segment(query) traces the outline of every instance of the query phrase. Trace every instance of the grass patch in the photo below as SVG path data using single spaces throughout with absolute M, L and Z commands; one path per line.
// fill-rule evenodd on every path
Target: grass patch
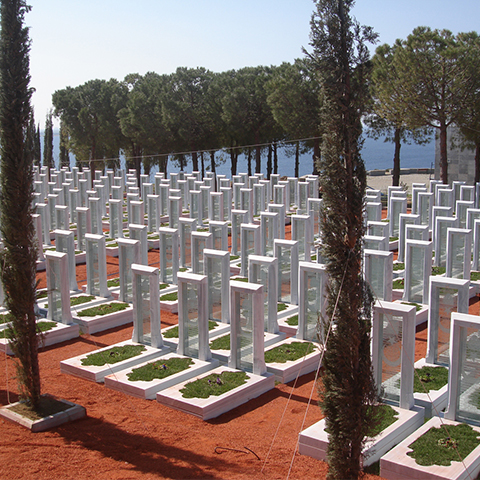
M 281 345 L 274 348 L 265 352 L 265 363 L 285 363 L 288 361 L 294 361 L 304 357 L 310 353 L 312 353 L 315 347 L 312 343 L 308 342 L 291 342 L 293 343 Z
M 230 258 L 231 261 L 236 260 L 240 258 L 240 256 L 236 255 L 231 255 Z
M 82 304 L 87 303 L 95 299 L 95 296 L 89 295 L 81 295 L 83 296 L 74 297 L 70 299 L 70 302 L 71 306 L 74 306 Z
M 278 303 L 277 306 L 277 312 L 281 312 L 286 310 L 288 308 L 287 304 L 283 303 Z
M 161 296 L 160 299 L 160 301 L 177 301 L 178 299 L 178 292 L 173 292 Z
M 432 271 L 431 275 L 434 276 L 438 275 L 442 275 L 446 273 L 446 267 L 442 267 L 434 266 L 433 268 L 432 266 Z
M 248 282 L 248 278 L 246 277 L 236 277 L 232 280 L 236 281 L 243 282 Z
M 422 308 L 422 306 L 420 304 L 412 302 L 401 302 L 401 303 L 406 305 L 415 306 L 416 310 L 416 312 L 420 311 Z
M 384 404 L 379 404 L 372 407 L 379 410 L 380 421 L 378 425 L 370 432 L 369 431 L 369 436 L 372 438 L 379 434 L 388 427 L 398 420 L 398 412 L 388 405 Z
M 289 317 L 286 321 L 287 324 L 291 326 L 298 326 L 298 315 L 294 315 L 294 316 Z
M 43 333 L 53 329 L 57 324 L 56 322 L 52 321 L 40 321 L 36 323 L 36 330 L 37 334 L 39 333 Z M 0 331 L 0 338 L 5 339 L 5 338 L 9 340 L 13 338 L 14 332 L 10 327 L 8 327 Z M 10 315 L 12 314 L 8 314 L 6 315 Z
M 480 279 L 480 272 L 476 271 L 472 271 L 470 275 L 470 280 L 473 281 L 479 281 Z
M 184 388 L 180 390 L 184 398 L 208 398 L 211 396 L 218 396 L 246 383 L 247 379 L 249 378 L 245 372 L 231 372 L 225 371 L 220 374 L 211 374 L 195 381 L 187 383 Z
M 68 404 L 47 396 L 41 396 L 39 404 L 36 410 L 26 403 L 22 402 L 18 404 L 7 407 L 10 410 L 22 416 L 34 421 L 42 419 L 71 408 L 71 405 Z
M 433 390 L 438 390 L 448 383 L 448 369 L 444 367 L 439 367 L 425 366 L 420 369 L 415 369 L 414 382 L 414 393 L 424 393 Z
M 165 338 L 178 338 L 179 334 L 178 325 L 172 328 L 161 334 Z M 212 330 L 218 325 L 217 322 L 211 321 L 209 321 L 209 331 Z
M 160 291 L 161 290 L 165 289 L 169 287 L 169 284 L 163 283 L 162 282 L 159 286 Z
M 122 346 L 117 346 L 107 350 L 91 354 L 80 360 L 83 366 L 103 366 L 107 364 L 114 364 L 139 355 L 147 348 L 143 345 L 126 345 Z
M 8 322 L 10 322 L 14 320 L 14 318 L 13 314 L 9 313 L 5 313 L 7 314 L 1 314 L 0 317 L 0 324 L 4 324 Z
M 186 272 L 188 269 L 185 267 L 180 267 L 178 271 L 181 272 Z
M 230 334 L 228 334 L 223 336 L 216 338 L 210 342 L 210 348 L 214 350 L 230 350 Z M 251 345 L 251 341 L 247 340 L 245 337 L 241 337 L 241 347 L 246 347 L 250 345 Z
M 36 297 L 37 299 L 38 300 L 44 298 L 46 298 L 48 295 L 48 291 L 46 290 L 38 292 L 37 293 Z
M 404 270 L 405 268 L 405 264 L 400 262 L 401 263 L 394 263 L 393 266 L 393 271 L 397 271 Z
M 162 360 L 155 362 L 149 363 L 141 367 L 133 369 L 127 376 L 129 381 L 151 381 L 155 379 L 162 379 L 187 369 L 195 362 L 190 358 L 181 358 L 177 357 L 162 361 Z
M 120 281 L 119 277 L 115 278 L 112 279 L 108 280 L 107 281 L 107 287 L 111 288 L 114 287 L 119 287 L 120 285 Z
M 441 427 L 437 428 L 433 427 L 414 442 L 408 446 L 412 451 L 407 453 L 410 457 L 414 458 L 417 464 L 424 466 L 440 465 L 441 466 L 450 466 L 452 461 L 458 462 L 460 458 L 465 459 L 480 443 L 479 434 L 470 426 L 466 424 L 460 424 L 458 425 L 448 425 L 448 429 Z
M 393 237 L 389 237 L 389 241 L 392 242 L 399 240 L 399 237 L 395 236 L 391 236 Z
M 109 315 L 108 314 L 124 310 L 129 307 L 128 303 L 117 302 L 113 303 L 103 304 L 87 309 L 81 311 L 76 314 L 79 316 L 84 316 L 88 317 Z
M 404 288 L 404 279 L 398 278 L 400 279 L 395 279 L 392 284 L 392 288 L 395 289 L 403 290 Z

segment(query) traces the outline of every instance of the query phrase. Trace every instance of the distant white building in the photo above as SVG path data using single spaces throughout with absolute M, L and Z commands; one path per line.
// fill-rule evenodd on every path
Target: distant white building
M 465 181 L 467 185 L 473 185 L 475 174 L 474 150 L 465 148 L 463 151 L 460 147 L 460 141 L 456 138 L 459 134 L 458 128 L 454 127 L 449 127 L 447 133 L 447 140 L 448 178 L 450 185 L 452 181 Z M 440 143 L 437 133 L 435 143 L 435 179 L 440 179 Z

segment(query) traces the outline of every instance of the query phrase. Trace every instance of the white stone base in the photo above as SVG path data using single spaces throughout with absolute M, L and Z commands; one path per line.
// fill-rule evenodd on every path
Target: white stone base
M 199 417 L 203 420 L 214 418 L 235 408 L 261 395 L 274 388 L 275 384 L 274 376 L 268 373 L 261 376 L 247 373 L 249 378 L 246 383 L 220 396 L 211 396 L 207 399 L 195 398 L 183 398 L 182 393 L 179 391 L 188 383 L 196 380 L 201 377 L 197 377 L 157 393 L 156 397 L 158 402 L 162 404 L 170 407 Z M 220 374 L 224 371 L 237 371 L 226 367 L 220 367 L 207 373 L 210 374 Z
M 83 316 L 81 317 L 72 312 L 73 321 L 78 324 L 83 332 L 90 334 L 103 331 L 112 328 L 123 325 L 128 324 L 133 322 L 133 305 L 129 305 L 126 309 L 105 315 L 88 317 Z M 109 303 L 115 303 L 115 301 L 109 300 Z M 86 306 L 85 309 L 90 307 Z M 78 310 L 81 311 L 80 307 Z
M 55 327 L 50 330 L 43 333 L 43 339 L 39 338 L 39 346 L 40 348 L 53 345 L 79 337 L 79 326 L 75 324 L 67 325 L 57 322 Z M 0 352 L 6 352 L 7 355 L 14 355 L 10 347 L 8 339 L 2 338 L 0 340 Z M 42 318 L 37 321 L 49 321 L 48 319 Z
M 363 465 L 367 466 L 376 462 L 388 451 L 395 445 L 399 443 L 423 424 L 424 418 L 424 412 L 423 408 L 415 407 L 411 410 L 401 409 L 397 407 L 392 407 L 399 413 L 397 421 L 395 422 L 374 438 L 367 441 L 362 452 Z M 299 434 L 299 453 L 320 460 L 326 460 L 328 444 L 328 435 L 325 431 L 325 420 L 324 418 Z
M 283 383 L 287 383 L 295 379 L 299 376 L 304 375 L 317 370 L 321 356 L 321 349 L 318 344 L 312 343 L 314 347 L 313 351 L 307 355 L 295 361 L 288 361 L 284 363 L 266 363 L 268 372 L 275 375 L 275 380 Z M 294 342 L 311 343 L 293 338 L 289 338 L 267 348 L 266 351 L 270 350 L 284 344 L 290 344 Z
M 198 376 L 219 366 L 218 360 L 212 360 L 208 362 L 195 359 L 191 360 L 195 363 L 187 369 L 162 379 L 155 379 L 151 381 L 129 381 L 128 375 L 134 368 L 138 368 L 148 363 L 159 360 L 159 357 L 154 359 L 124 370 L 120 371 L 115 374 L 110 374 L 105 377 L 105 387 L 113 389 L 137 397 L 145 399 L 155 399 L 156 393 L 192 378 Z M 167 353 L 166 355 L 162 355 L 161 360 L 167 360 L 171 358 L 187 358 L 174 353 Z
M 287 309 L 286 309 L 281 312 L 277 312 L 277 321 L 293 316 L 299 313 L 299 309 L 298 305 L 288 304 L 287 305 Z
M 95 296 L 95 298 L 89 302 L 77 305 L 71 307 L 72 316 L 75 316 L 75 312 L 78 311 L 112 301 L 112 297 L 107 298 L 98 296 Z M 47 309 L 48 301 L 48 297 L 43 297 L 45 298 L 40 299 L 37 304 L 39 309 L 40 314 L 46 317 L 48 313 L 48 307 Z M 71 294 L 70 299 L 85 296 L 89 296 L 85 292 L 87 286 L 82 286 L 80 293 Z
M 157 358 L 170 352 L 169 347 L 155 348 L 145 345 L 146 350 L 139 355 L 114 364 L 106 364 L 102 366 L 90 366 L 82 365 L 81 360 L 86 358 L 90 354 L 108 350 L 114 347 L 118 347 L 126 345 L 141 345 L 130 340 L 115 344 L 62 361 L 60 363 L 61 372 L 69 374 L 92 381 L 100 383 L 104 382 L 105 376 Z
M 424 466 L 418 465 L 414 459 L 406 454 L 412 450 L 408 446 L 425 433 L 432 427 L 439 428 L 442 424 L 451 425 L 457 425 L 457 422 L 447 420 L 437 417 L 433 417 L 416 431 L 380 459 L 380 476 L 389 480 L 407 480 L 416 479 L 420 480 L 465 479 L 475 479 L 480 471 L 480 445 L 465 458 L 463 462 L 452 462 L 450 466 Z M 480 428 L 472 427 L 476 430 L 480 433 Z
M 21 425 L 35 433 L 59 426 L 64 423 L 80 419 L 86 416 L 86 411 L 84 407 L 66 400 L 58 400 L 71 406 L 70 408 L 44 418 L 36 420 L 32 420 L 16 413 L 9 408 L 19 403 L 19 402 L 6 406 L 0 408 L 0 416 L 6 420 Z

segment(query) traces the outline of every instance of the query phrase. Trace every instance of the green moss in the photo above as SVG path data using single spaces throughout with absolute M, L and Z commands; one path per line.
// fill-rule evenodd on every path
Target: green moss
M 129 307 L 129 303 L 113 302 L 107 304 L 103 304 L 83 310 L 77 313 L 78 316 L 85 316 L 89 317 L 98 316 L 103 316 L 112 313 L 124 310 Z
M 177 301 L 178 299 L 178 292 L 173 292 L 161 296 L 160 299 L 160 301 Z
M 393 266 L 393 271 L 397 271 L 404 270 L 405 268 L 405 264 L 403 263 L 394 263 Z
M 422 306 L 420 304 L 412 302 L 401 302 L 401 303 L 406 305 L 415 306 L 416 308 L 416 312 L 420 311 L 422 308 Z
M 446 267 L 442 267 L 434 266 L 433 268 L 432 266 L 432 271 L 431 275 L 434 276 L 438 275 L 442 275 L 446 273 Z
M 57 324 L 56 322 L 50 321 L 38 321 L 36 324 L 36 330 L 37 334 L 39 333 L 43 333 L 53 329 Z M 0 338 L 4 339 L 6 338 L 10 340 L 13 336 L 13 330 L 9 327 L 6 328 L 0 331 Z
M 414 458 L 417 464 L 424 466 L 440 465 L 441 466 L 450 466 L 452 461 L 457 462 L 461 459 L 465 459 L 480 443 L 479 434 L 470 426 L 466 424 L 459 424 L 457 425 L 450 425 L 446 428 L 442 427 L 437 428 L 433 427 L 414 442 L 407 447 L 413 450 L 407 453 L 410 457 Z
M 42 290 L 44 291 L 37 291 L 37 296 L 36 294 L 37 301 L 48 296 L 48 291 L 46 290 Z
M 415 369 L 414 384 L 414 393 L 426 393 L 432 390 L 439 390 L 448 383 L 448 369 L 444 367 L 425 366 L 420 369 Z
M 403 290 L 404 288 L 404 279 L 398 278 L 400 279 L 395 279 L 392 284 L 392 288 L 395 289 Z
M 281 312 L 286 310 L 288 308 L 287 304 L 283 303 L 278 303 L 277 306 L 277 312 Z
M 112 288 L 112 287 L 116 287 L 120 286 L 120 281 L 119 277 L 115 278 L 112 279 L 108 280 L 107 281 L 107 287 Z
M 80 296 L 71 298 L 70 301 L 71 306 L 74 306 L 82 304 L 87 303 L 95 299 L 95 296 L 89 295 L 82 295 Z
M 294 316 L 289 317 L 286 321 L 287 324 L 291 326 L 298 326 L 298 315 L 294 315 Z
M 302 358 L 312 352 L 316 347 L 312 343 L 308 342 L 291 342 L 290 344 L 286 344 L 278 346 L 265 352 L 265 363 L 285 363 L 288 361 L 294 361 Z
M 476 271 L 472 271 L 470 275 L 470 280 L 473 281 L 479 281 L 480 279 L 480 272 Z
M 81 360 L 82 365 L 89 366 L 103 366 L 107 364 L 114 364 L 139 355 L 146 350 L 146 347 L 142 345 L 126 345 L 122 346 L 117 346 L 110 349 L 88 355 Z
M 218 396 L 242 385 L 249 379 L 248 375 L 244 372 L 231 372 L 225 371 L 220 374 L 212 374 L 192 382 L 187 383 L 180 391 L 184 398 L 208 398 L 211 396 Z
M 369 434 L 370 437 L 374 437 L 379 434 L 393 423 L 398 420 L 398 412 L 388 405 L 380 404 L 373 407 L 379 409 L 380 422 Z
M 163 333 L 161 335 L 165 338 L 178 338 L 179 334 L 178 325 L 176 326 L 171 328 Z M 214 329 L 218 324 L 217 323 L 213 321 L 209 321 L 209 331 Z
M 141 367 L 133 369 L 127 376 L 129 381 L 151 381 L 155 379 L 162 379 L 187 369 L 195 362 L 190 358 L 182 358 L 176 357 L 165 360 L 159 360 L 155 362 L 149 363 Z

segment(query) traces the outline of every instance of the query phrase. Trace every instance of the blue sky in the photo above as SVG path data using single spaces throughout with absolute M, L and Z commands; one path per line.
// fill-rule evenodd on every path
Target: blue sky
M 309 24 L 314 5 L 313 0 L 55 0 L 29 1 L 34 7 L 26 16 L 26 25 L 30 27 L 32 46 L 30 56 L 31 84 L 36 90 L 33 100 L 37 122 L 43 127 L 46 113 L 51 106 L 51 96 L 54 91 L 69 86 L 74 87 L 92 79 L 124 78 L 128 73 L 172 73 L 178 66 L 195 67 L 202 66 L 213 71 L 222 71 L 257 65 L 278 65 L 285 61 L 291 62 L 302 55 L 302 46 L 308 47 L 310 28 Z M 416 26 L 423 25 L 441 29 L 446 28 L 454 32 L 477 30 L 480 16 L 480 0 L 427 0 L 357 0 L 353 13 L 360 23 L 372 26 L 379 34 L 380 43 L 393 43 L 396 38 L 405 38 Z

